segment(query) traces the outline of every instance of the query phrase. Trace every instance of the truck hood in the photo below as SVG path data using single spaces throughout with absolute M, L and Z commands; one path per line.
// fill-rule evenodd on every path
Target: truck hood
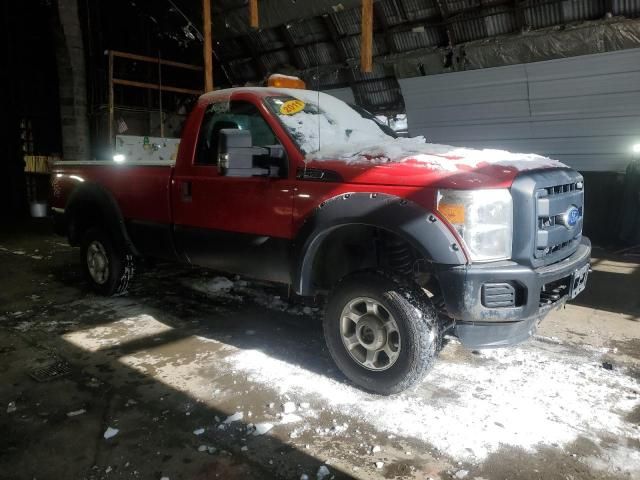
M 423 137 L 393 139 L 374 145 L 338 145 L 315 152 L 306 156 L 306 168 L 311 169 L 328 170 L 340 176 L 343 182 L 361 184 L 377 184 L 421 187 L 436 186 L 442 188 L 508 188 L 518 174 L 523 171 L 554 168 L 568 168 L 564 163 L 535 154 L 515 153 L 499 150 L 484 149 L 480 150 L 443 145 L 426 143 Z

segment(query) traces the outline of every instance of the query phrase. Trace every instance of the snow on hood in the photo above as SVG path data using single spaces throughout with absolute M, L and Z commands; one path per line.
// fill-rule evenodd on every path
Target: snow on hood
M 561 162 L 535 154 L 513 153 L 507 151 L 487 149 L 480 150 L 428 143 L 423 136 L 411 138 L 395 138 L 384 132 L 374 120 L 362 117 L 358 112 L 341 100 L 326 94 L 314 91 L 289 89 L 278 89 L 278 92 L 303 101 L 312 108 L 293 115 L 280 115 L 279 118 L 304 152 L 307 161 L 337 160 L 352 163 L 382 164 L 391 162 L 414 161 L 425 164 L 432 169 L 448 171 L 457 171 L 462 165 L 472 169 L 487 164 L 491 164 L 523 170 L 544 168 L 568 167 Z
M 424 164 L 433 169 L 453 172 L 458 170 L 462 166 L 474 169 L 484 165 L 495 165 L 515 168 L 520 171 L 544 168 L 568 168 L 564 163 L 540 155 L 528 153 L 514 153 L 502 150 L 492 149 L 475 149 L 458 147 L 447 145 L 427 143 L 423 136 L 409 138 L 390 138 L 375 145 L 360 145 L 351 143 L 328 145 L 317 151 L 306 155 L 306 161 L 339 160 L 349 163 L 370 163 L 379 164 L 392 162 L 413 161 Z

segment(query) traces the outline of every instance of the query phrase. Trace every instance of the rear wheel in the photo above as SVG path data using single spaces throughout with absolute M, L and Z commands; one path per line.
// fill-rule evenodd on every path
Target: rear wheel
M 324 320 L 324 334 L 331 355 L 340 370 L 353 382 L 366 390 L 385 395 L 397 393 L 417 384 L 429 370 L 435 359 L 439 342 L 439 333 L 436 313 L 430 301 L 418 287 L 407 286 L 392 276 L 377 272 L 351 274 L 339 283 L 330 296 Z
M 94 291 L 106 296 L 125 294 L 134 273 L 134 262 L 133 257 L 130 253 L 120 251 L 106 232 L 98 228 L 91 228 L 85 233 L 81 246 L 81 260 L 86 280 Z

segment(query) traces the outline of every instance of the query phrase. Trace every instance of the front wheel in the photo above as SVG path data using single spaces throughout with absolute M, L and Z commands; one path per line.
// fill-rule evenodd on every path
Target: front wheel
M 419 288 L 406 286 L 391 276 L 376 271 L 349 275 L 337 285 L 329 299 L 323 324 L 325 337 L 331 356 L 339 368 L 349 379 L 362 388 L 379 394 L 388 395 L 400 392 L 417 384 L 431 368 L 437 354 L 439 338 L 439 332 L 436 313 L 430 301 Z
M 85 277 L 92 289 L 98 293 L 109 296 L 114 295 L 120 295 L 126 292 L 134 273 L 134 263 L 133 256 L 129 253 L 120 251 L 106 232 L 98 228 L 91 228 L 85 233 L 81 246 L 81 261 Z

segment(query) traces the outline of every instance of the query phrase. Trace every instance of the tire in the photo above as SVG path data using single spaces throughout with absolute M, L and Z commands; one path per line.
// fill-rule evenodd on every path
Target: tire
M 434 363 L 440 343 L 440 335 L 436 312 L 430 300 L 418 286 L 406 285 L 400 280 L 383 272 L 363 272 L 350 275 L 339 282 L 330 295 L 323 323 L 325 339 L 330 353 L 338 368 L 354 383 L 365 390 L 383 395 L 391 395 L 413 387 L 421 381 Z M 386 341 L 385 352 L 378 350 L 375 362 L 368 362 L 367 352 L 376 348 Z M 348 349 L 345 342 L 350 343 L 352 348 Z
M 122 295 L 126 293 L 135 271 L 133 255 L 128 252 L 123 252 L 116 248 L 115 244 L 108 234 L 100 228 L 90 228 L 85 234 L 82 241 L 80 258 L 85 278 L 93 291 L 106 296 Z

